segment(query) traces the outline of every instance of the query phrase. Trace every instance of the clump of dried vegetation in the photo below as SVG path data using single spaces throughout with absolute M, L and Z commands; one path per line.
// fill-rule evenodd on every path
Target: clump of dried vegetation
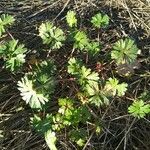
M 1 53 L 1 47 L 7 40 L 18 39 L 20 43 L 23 43 L 22 48 L 26 47 L 23 52 L 27 52 L 26 57 L 21 59 L 26 61 L 23 66 L 23 70 L 15 73 L 13 67 L 11 68 L 9 62 L 5 65 L 4 58 L 0 56 L 0 149 L 5 150 L 44 150 L 49 149 L 42 135 L 35 131 L 40 125 L 34 128 L 30 125 L 33 124 L 33 119 L 37 120 L 44 119 L 47 113 L 54 114 L 58 111 L 64 111 L 64 101 L 74 107 L 72 100 L 63 97 L 76 99 L 80 99 L 82 104 L 85 105 L 87 96 L 83 91 L 79 92 L 80 87 L 85 82 L 77 78 L 82 75 L 86 72 L 96 79 L 101 79 L 103 88 L 106 92 L 112 92 L 114 97 L 112 97 L 108 105 L 100 106 L 96 107 L 88 104 L 86 106 L 93 120 L 89 120 L 85 123 L 79 122 L 77 127 L 75 120 L 73 127 L 79 134 L 74 131 L 71 132 L 71 138 L 68 138 L 71 129 L 69 120 L 64 123 L 66 126 L 57 126 L 53 127 L 58 130 L 57 135 L 57 141 L 56 145 L 58 149 L 70 150 L 74 149 L 117 150 L 121 149 L 128 150 L 149 150 L 150 148 L 150 120 L 149 115 L 145 115 L 150 103 L 150 56 L 150 47 L 149 43 L 150 29 L 150 4 L 149 0 L 103 0 L 99 1 L 95 0 L 48 0 L 50 1 L 34 0 L 33 1 L 25 0 L 21 1 L 13 0 L 0 1 L 0 14 L 9 14 L 15 17 L 15 24 L 6 30 L 6 36 L 0 37 L 0 55 Z M 28 105 L 23 101 L 17 86 L 17 82 L 21 88 L 23 81 L 28 80 L 24 76 L 25 73 L 34 71 L 33 66 L 49 58 L 53 59 L 58 72 L 54 75 L 57 79 L 56 89 L 47 108 L 41 111 L 37 111 L 35 119 L 34 116 L 35 110 L 31 109 L 33 104 Z M 51 45 L 55 48 L 60 48 L 57 52 L 50 50 L 46 42 L 43 44 L 39 36 L 39 27 L 47 21 L 53 22 L 56 26 L 61 28 L 67 35 L 70 30 L 66 23 L 66 15 L 69 10 L 76 12 L 78 22 L 78 26 L 81 31 L 86 31 L 89 38 L 95 41 L 100 41 L 101 50 L 97 57 L 93 59 L 85 52 L 81 53 L 74 50 L 74 48 L 84 49 L 83 47 L 76 44 L 73 49 L 71 45 L 72 41 L 67 42 L 64 47 L 59 43 Z M 116 60 L 114 55 L 115 47 L 115 43 L 121 39 L 125 39 L 126 43 L 131 42 L 127 37 L 134 39 L 136 46 L 132 43 L 130 48 L 134 48 L 136 52 L 136 60 L 132 63 L 119 63 L 127 59 Z M 106 28 L 93 28 L 90 21 L 93 16 L 100 12 L 109 16 L 110 22 Z M 71 70 L 74 64 L 80 66 L 81 70 Z M 32 80 L 41 75 L 39 70 L 39 75 L 29 74 Z M 113 84 L 117 85 L 114 92 L 109 89 Z M 85 66 L 81 63 L 72 57 L 77 57 L 84 62 Z M 119 95 L 119 88 L 123 88 L 122 92 L 121 98 Z M 78 101 L 76 105 L 80 113 L 80 104 Z M 9 56 L 5 54 L 5 60 L 9 60 Z M 59 117 L 52 118 L 56 123 Z M 86 139 L 83 138 L 85 130 L 86 132 Z M 97 89 L 96 82 L 92 82 Z M 63 36 L 61 42 L 65 39 Z M 37 107 L 41 107 L 40 103 Z M 144 115 L 142 109 L 144 109 Z

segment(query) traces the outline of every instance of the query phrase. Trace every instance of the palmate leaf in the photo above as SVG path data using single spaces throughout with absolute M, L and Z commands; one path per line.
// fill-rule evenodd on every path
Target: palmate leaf
M 38 133 L 43 134 L 49 130 L 52 129 L 53 120 L 53 116 L 51 114 L 47 114 L 44 118 L 40 118 L 38 115 L 34 114 L 34 116 L 30 118 L 30 122 L 31 126 L 35 129 L 33 130 L 36 130 Z
M 45 22 L 47 23 L 42 23 L 39 28 L 39 35 L 42 39 L 44 44 L 48 44 L 52 49 L 60 49 L 58 48 L 62 47 L 63 43 L 65 39 L 65 37 L 64 32 L 60 29 L 53 25 L 53 23 L 49 22 Z
M 28 104 L 29 102 L 30 107 L 33 108 L 42 109 L 42 105 L 46 104 L 44 103 L 49 101 L 48 100 L 48 99 L 43 96 L 43 94 L 38 94 L 33 88 L 33 84 L 31 80 L 29 80 L 26 76 L 22 78 L 21 81 L 18 81 L 18 90 L 20 91 L 20 95 L 21 95 L 23 100 Z
M 91 69 L 88 69 L 84 66 L 83 65 L 79 71 L 79 76 L 80 76 L 78 80 L 80 84 L 81 85 L 85 86 L 88 82 L 93 81 L 98 82 L 99 78 L 99 77 L 98 73 L 94 72 L 91 72 Z
M 85 48 L 86 48 L 87 44 L 88 46 L 89 40 L 85 32 L 81 31 L 79 31 L 75 34 L 74 39 L 75 43 L 74 44 L 74 48 L 76 48 L 82 50 Z
M 11 69 L 9 70 L 14 71 L 20 69 L 20 68 L 23 64 L 24 62 L 25 64 L 25 55 L 23 54 L 19 54 L 15 57 L 13 57 L 6 61 L 6 68 Z
M 98 107 L 104 105 L 108 105 L 109 103 L 109 99 L 102 93 L 100 92 L 90 97 L 89 100 L 90 103 L 93 104 Z
M 80 68 L 81 64 L 81 62 L 73 57 L 74 58 L 70 58 L 68 62 L 68 73 L 72 74 L 73 75 L 78 75 L 79 72 L 78 72 Z
M 49 60 L 47 61 L 43 61 L 39 63 L 34 67 L 33 66 L 33 71 L 31 73 L 30 78 L 34 81 L 33 83 L 37 93 L 41 93 L 45 96 L 44 97 L 49 99 L 51 95 L 52 94 L 54 93 L 56 85 L 55 75 L 56 71 L 56 67 L 53 61 L 54 60 Z
M 12 25 L 13 24 L 15 20 L 13 16 L 6 14 L 2 14 L 0 17 L 0 38 L 5 31 L 5 29 L 8 25 Z
M 73 11 L 68 11 L 66 16 L 66 20 L 69 26 L 72 27 L 74 26 L 75 28 L 77 25 L 76 13 Z
M 119 96 L 123 96 L 125 93 L 127 89 L 128 84 L 127 83 L 123 83 L 119 84 L 119 81 L 115 78 L 109 78 L 107 82 L 106 83 L 105 87 L 104 88 L 104 92 L 108 95 L 113 96 L 118 95 Z
M 92 17 L 91 24 L 92 22 L 93 26 L 98 28 L 107 26 L 109 23 L 109 17 L 107 15 L 103 15 L 100 13 L 96 14 L 96 15 Z
M 135 100 L 132 104 L 128 109 L 128 112 L 135 117 L 142 118 L 143 118 L 147 115 L 145 114 L 149 114 L 150 112 L 150 105 L 148 104 L 144 104 L 144 101 L 142 100 Z
M 128 38 L 127 38 L 124 40 L 122 39 L 118 41 L 114 44 L 113 49 L 111 53 L 111 58 L 115 60 L 117 64 L 117 65 L 122 64 L 127 64 L 125 63 L 129 64 L 132 63 L 136 60 L 138 52 L 138 49 L 133 40 L 132 40 Z
M 14 40 L 16 39 L 12 40 L 7 43 L 2 44 L 0 47 L 0 56 L 2 56 L 6 62 L 6 68 L 10 69 L 12 71 L 16 71 L 20 69 L 22 66 L 24 62 L 25 64 L 25 55 L 26 57 L 25 53 L 27 50 L 24 46 L 23 44 L 20 44 L 19 45 L 18 40 Z
M 106 96 L 99 88 L 99 83 L 94 81 L 89 80 L 88 83 L 89 84 L 86 84 L 85 88 L 84 88 L 88 95 L 87 94 L 88 98 L 88 103 L 89 101 L 92 105 L 93 104 L 98 107 L 102 105 L 107 105 L 109 104 L 109 100 Z
M 101 47 L 99 43 L 100 42 L 90 42 L 87 46 L 86 48 L 88 53 L 93 56 L 94 56 L 99 53 Z

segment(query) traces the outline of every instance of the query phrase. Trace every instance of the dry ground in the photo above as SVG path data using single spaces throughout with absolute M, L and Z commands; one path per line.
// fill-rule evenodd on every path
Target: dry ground
M 102 134 L 98 136 L 94 135 L 91 137 L 90 142 L 85 149 L 90 150 L 150 150 L 150 118 L 140 120 L 134 119 L 127 115 L 127 108 L 133 99 L 137 97 L 145 90 L 150 90 L 150 76 L 146 75 L 146 71 L 149 72 L 150 64 L 150 38 L 149 40 L 150 32 L 150 0 L 31 0 L 0 0 L 0 13 L 6 13 L 14 15 L 18 20 L 11 30 L 9 34 L 18 39 L 28 47 L 31 51 L 31 53 L 42 48 L 42 42 L 36 37 L 37 32 L 36 29 L 41 22 L 47 20 L 53 20 L 56 24 L 61 26 L 61 28 L 65 28 L 65 20 L 64 18 L 68 10 L 73 9 L 79 14 L 80 24 L 81 27 L 89 30 L 89 34 L 92 38 L 96 33 L 90 30 L 90 26 L 88 23 L 88 19 L 94 14 L 99 11 L 109 14 L 111 21 L 110 25 L 107 31 L 102 31 L 102 36 L 100 38 L 104 46 L 103 51 L 110 51 L 109 44 L 114 43 L 117 39 L 128 36 L 134 38 L 142 52 L 142 54 L 139 59 L 141 66 L 140 70 L 137 70 L 132 78 L 128 78 L 124 79 L 120 77 L 120 79 L 130 84 L 130 90 L 127 95 L 123 100 L 118 100 L 114 103 L 108 109 L 104 111 L 102 120 L 103 128 Z M 3 150 L 44 150 L 48 149 L 43 138 L 32 130 L 29 123 L 29 117 L 32 116 L 32 110 L 22 101 L 16 88 L 16 82 L 23 74 L 14 75 L 0 68 L 0 149 Z M 65 139 L 63 133 L 59 135 L 60 139 L 58 145 L 59 149 L 69 150 L 78 149 Z M 53 56 L 61 65 L 59 69 L 61 70 L 61 67 L 67 54 L 62 53 L 58 55 Z M 58 92 L 56 98 L 60 96 L 59 94 L 63 91 L 65 96 L 67 88 L 65 90 L 63 85 Z M 111 66 L 107 66 L 105 67 L 111 70 Z M 55 102 L 52 110 L 55 110 Z M 2 66 L 2 62 L 0 60 L 0 67 Z M 97 109 L 94 113 L 99 113 Z M 41 56 L 40 53 L 37 57 Z

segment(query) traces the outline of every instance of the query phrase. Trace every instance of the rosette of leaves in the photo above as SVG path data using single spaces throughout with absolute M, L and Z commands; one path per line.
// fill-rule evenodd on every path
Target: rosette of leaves
M 86 48 L 88 53 L 89 54 L 93 56 L 95 56 L 100 52 L 101 48 L 100 43 L 98 42 L 92 42 L 94 41 L 90 42 L 89 43 Z
M 30 107 L 33 108 L 41 109 L 44 107 L 45 103 L 49 101 L 51 95 L 54 91 L 56 84 L 55 80 L 54 75 L 53 69 L 51 69 L 52 65 L 52 62 L 50 61 L 43 61 L 39 66 L 35 67 L 34 71 L 31 73 L 29 73 L 18 82 L 18 90 L 20 91 L 20 95 L 21 95 L 23 100 L 27 103 L 29 103 Z M 53 67 L 55 67 L 54 65 Z
M 91 22 L 92 23 L 94 27 L 99 28 L 107 26 L 109 23 L 109 19 L 108 15 L 104 14 L 106 15 L 102 15 L 101 13 L 98 13 L 92 17 Z
M 113 49 L 111 53 L 111 58 L 114 59 L 117 64 L 117 65 L 124 64 L 130 64 L 134 62 L 136 60 L 138 52 L 138 49 L 135 43 L 132 39 L 127 38 L 124 40 L 122 39 L 118 41 L 114 44 Z
M 76 27 L 77 25 L 76 13 L 73 11 L 68 11 L 66 16 L 66 20 L 70 28 L 71 27 L 72 29 L 72 27 Z
M 97 82 L 93 82 L 91 81 L 90 83 L 85 86 L 85 90 L 87 94 L 86 94 L 88 98 L 88 103 L 89 101 L 92 105 L 93 104 L 98 107 L 104 105 L 108 105 L 109 103 L 109 99 L 108 99 L 106 94 L 99 88 L 99 84 Z
M 4 32 L 5 34 L 6 28 L 7 27 L 13 24 L 15 20 L 13 16 L 6 14 L 2 14 L 0 17 L 0 38 Z
M 31 109 L 32 108 L 42 109 L 42 105 L 44 105 L 47 101 L 48 103 L 48 99 L 45 97 L 44 96 L 42 93 L 37 93 L 36 89 L 34 89 L 34 86 L 32 80 L 29 80 L 26 76 L 22 78 L 21 81 L 18 81 L 18 89 L 20 92 L 20 94 L 22 98 L 26 103 L 30 105 Z
M 128 107 L 128 111 L 131 115 L 140 119 L 141 118 L 143 118 L 147 115 L 145 114 L 149 114 L 150 112 L 150 104 L 145 104 L 143 100 L 141 98 L 140 100 L 136 100 Z
M 5 62 L 5 67 L 11 70 L 12 71 L 18 71 L 22 66 L 24 62 L 25 64 L 25 55 L 26 57 L 25 53 L 27 50 L 24 46 L 23 44 L 19 44 L 18 41 L 19 40 L 12 40 L 10 41 L 5 43 L 1 45 L 0 46 L 0 56 L 3 57 L 3 58 Z
M 53 23 L 49 22 L 45 22 L 47 23 L 42 23 L 39 28 L 39 35 L 42 39 L 44 44 L 45 44 L 49 45 L 51 49 L 58 49 L 62 47 L 63 43 L 65 40 L 66 39 L 63 31 L 61 31 L 63 30 L 53 25 Z
M 74 48 L 81 50 L 85 49 L 89 43 L 89 40 L 85 32 L 81 31 L 79 31 L 75 34 L 74 39 Z

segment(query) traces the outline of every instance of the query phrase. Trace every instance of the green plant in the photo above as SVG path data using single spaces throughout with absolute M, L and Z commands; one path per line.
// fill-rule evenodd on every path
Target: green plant
M 85 145 L 86 140 L 87 136 L 87 132 L 85 130 L 81 129 L 77 130 L 73 130 L 70 132 L 70 136 L 72 140 L 72 141 L 77 143 L 77 145 L 81 146 L 81 147 Z
M 138 49 L 133 40 L 129 39 L 130 38 L 125 38 L 125 40 L 121 39 L 122 40 L 119 40 L 114 44 L 113 49 L 111 53 L 111 58 L 114 59 L 117 64 L 118 65 L 123 64 L 127 64 L 125 63 L 129 64 L 132 63 L 136 60 L 138 52 Z
M 107 82 L 106 81 L 105 89 L 104 87 L 106 94 L 107 92 L 110 96 L 111 95 L 115 96 L 117 94 L 119 96 L 123 96 L 125 93 L 127 89 L 128 85 L 127 83 L 123 83 L 119 84 L 119 81 L 115 78 L 109 78 Z
M 100 52 L 101 48 L 101 46 L 99 42 L 95 42 L 91 41 L 93 42 L 89 42 L 86 48 L 88 53 L 93 56 L 95 56 Z
M 4 32 L 5 34 L 6 28 L 7 26 L 8 28 L 8 26 L 13 24 L 15 20 L 13 16 L 6 14 L 2 14 L 0 17 L 0 38 Z
M 42 39 L 44 44 L 48 44 L 49 45 L 51 49 L 60 49 L 58 48 L 62 47 L 63 42 L 65 41 L 65 37 L 64 33 L 61 29 L 56 27 L 57 26 L 52 25 L 54 24 L 50 22 L 45 22 L 47 23 L 42 23 L 39 28 L 39 35 Z
M 54 79 L 55 66 L 52 61 L 44 61 L 39 64 L 39 65 L 34 67 L 34 71 L 31 72 L 33 73 L 29 73 L 20 80 L 22 81 L 18 81 L 18 90 L 20 91 L 20 95 L 21 95 L 23 100 L 26 101 L 27 104 L 28 102 L 31 108 L 35 108 L 42 109 L 42 107 L 45 103 L 49 101 L 50 96 L 54 91 L 54 90 L 56 83 Z
M 130 107 L 129 105 L 128 111 L 131 115 L 140 119 L 141 118 L 143 118 L 147 115 L 145 114 L 149 114 L 150 112 L 150 105 L 149 104 L 145 104 L 143 100 L 139 99 L 140 100 L 135 100 L 131 105 Z
M 119 81 L 115 78 L 109 78 L 104 87 L 103 84 L 102 86 L 98 73 L 94 72 L 91 71 L 91 69 L 87 69 L 85 66 L 80 63 L 80 61 L 74 58 L 71 58 L 68 62 L 68 72 L 76 77 L 78 82 L 81 87 L 81 91 L 85 93 L 83 94 L 79 94 L 82 102 L 82 97 L 84 97 L 84 95 L 87 99 L 86 103 L 89 103 L 94 104 L 94 105 L 99 107 L 101 105 L 105 104 L 109 104 L 109 98 L 107 97 L 116 96 L 114 95 L 122 96 L 125 94 L 128 85 L 125 83 L 123 83 L 119 84 Z M 101 86 L 101 90 L 100 88 Z
M 75 34 L 74 39 L 75 43 L 74 44 L 74 48 L 81 50 L 85 49 L 89 42 L 89 40 L 86 34 L 84 33 L 86 32 L 80 31 L 79 31 Z
M 94 27 L 99 28 L 107 26 L 109 23 L 109 19 L 108 15 L 104 14 L 106 15 L 102 15 L 101 13 L 98 13 L 92 17 L 91 23 L 92 23 Z
M 91 131 L 93 132 L 100 133 L 100 126 L 101 118 L 97 118 L 94 114 L 91 109 L 98 107 L 103 107 L 103 105 L 108 105 L 111 99 L 116 96 L 120 97 L 125 95 L 128 86 L 127 83 L 119 83 L 119 79 L 113 78 L 103 79 L 99 73 L 91 67 L 93 64 L 84 63 L 84 59 L 81 60 L 72 56 L 72 53 L 68 60 L 67 71 L 67 77 L 73 76 L 73 78 L 65 79 L 61 78 L 60 71 L 56 69 L 54 62 L 47 55 L 47 60 L 39 62 L 31 66 L 31 70 L 23 76 L 19 82 L 18 80 L 18 89 L 22 98 L 26 103 L 30 105 L 34 113 L 33 117 L 31 117 L 31 124 L 34 129 L 45 137 L 45 141 L 50 149 L 55 150 L 57 149 L 56 144 L 57 139 L 59 139 L 59 134 L 64 131 L 70 131 L 66 135 L 71 141 L 77 143 L 78 146 L 84 146 L 89 137 L 88 136 Z M 78 56 L 82 58 L 82 53 L 86 54 L 86 60 L 90 54 L 94 59 L 89 59 L 89 63 L 95 63 L 96 58 L 98 58 L 101 47 L 100 42 L 95 40 L 90 40 L 87 35 L 85 31 L 77 30 L 77 24 L 76 13 L 73 11 L 69 11 L 66 16 L 66 20 L 69 26 L 69 31 L 65 34 L 60 28 L 56 27 L 53 23 L 49 22 L 42 23 L 39 28 L 39 35 L 43 41 L 43 44 L 47 44 L 50 49 L 60 49 L 63 44 L 69 44 L 69 46 L 73 46 L 73 53 L 75 49 Z M 70 81 L 75 85 L 76 90 L 72 91 L 74 95 L 63 97 L 60 92 L 59 97 L 55 95 L 55 89 L 59 87 L 63 80 L 64 84 L 65 80 Z M 109 24 L 109 19 L 107 15 L 96 14 L 92 19 L 92 23 L 96 28 L 104 27 Z M 50 110 L 51 101 L 57 101 L 57 106 L 54 112 Z M 88 134 L 86 130 L 83 128 L 87 126 L 91 125 L 91 129 Z M 78 55 L 81 51 L 81 55 Z M 71 87 L 68 84 L 67 87 Z M 67 83 L 63 85 L 64 87 Z M 69 36 L 66 35 L 69 33 Z
M 42 103 L 44 106 L 45 102 L 48 102 L 48 99 L 44 97 L 44 95 L 40 93 L 37 93 L 37 91 L 33 89 L 33 85 L 32 80 L 29 80 L 25 75 L 25 77 L 21 79 L 22 80 L 18 82 L 18 89 L 21 93 L 19 94 L 21 95 L 23 100 L 28 104 L 29 102 L 30 107 L 33 108 L 38 108 L 42 109 Z
M 3 58 L 6 63 L 5 62 L 5 67 L 11 70 L 12 71 L 18 71 L 22 66 L 24 62 L 25 64 L 25 56 L 26 56 L 25 54 L 27 50 L 24 46 L 25 45 L 21 44 L 19 46 L 18 41 L 19 40 L 12 40 L 8 42 L 3 43 L 5 44 L 0 45 L 0 56 L 3 57 Z
M 66 16 L 66 20 L 70 28 L 71 27 L 72 29 L 72 27 L 76 27 L 77 25 L 76 13 L 73 11 L 68 11 Z

